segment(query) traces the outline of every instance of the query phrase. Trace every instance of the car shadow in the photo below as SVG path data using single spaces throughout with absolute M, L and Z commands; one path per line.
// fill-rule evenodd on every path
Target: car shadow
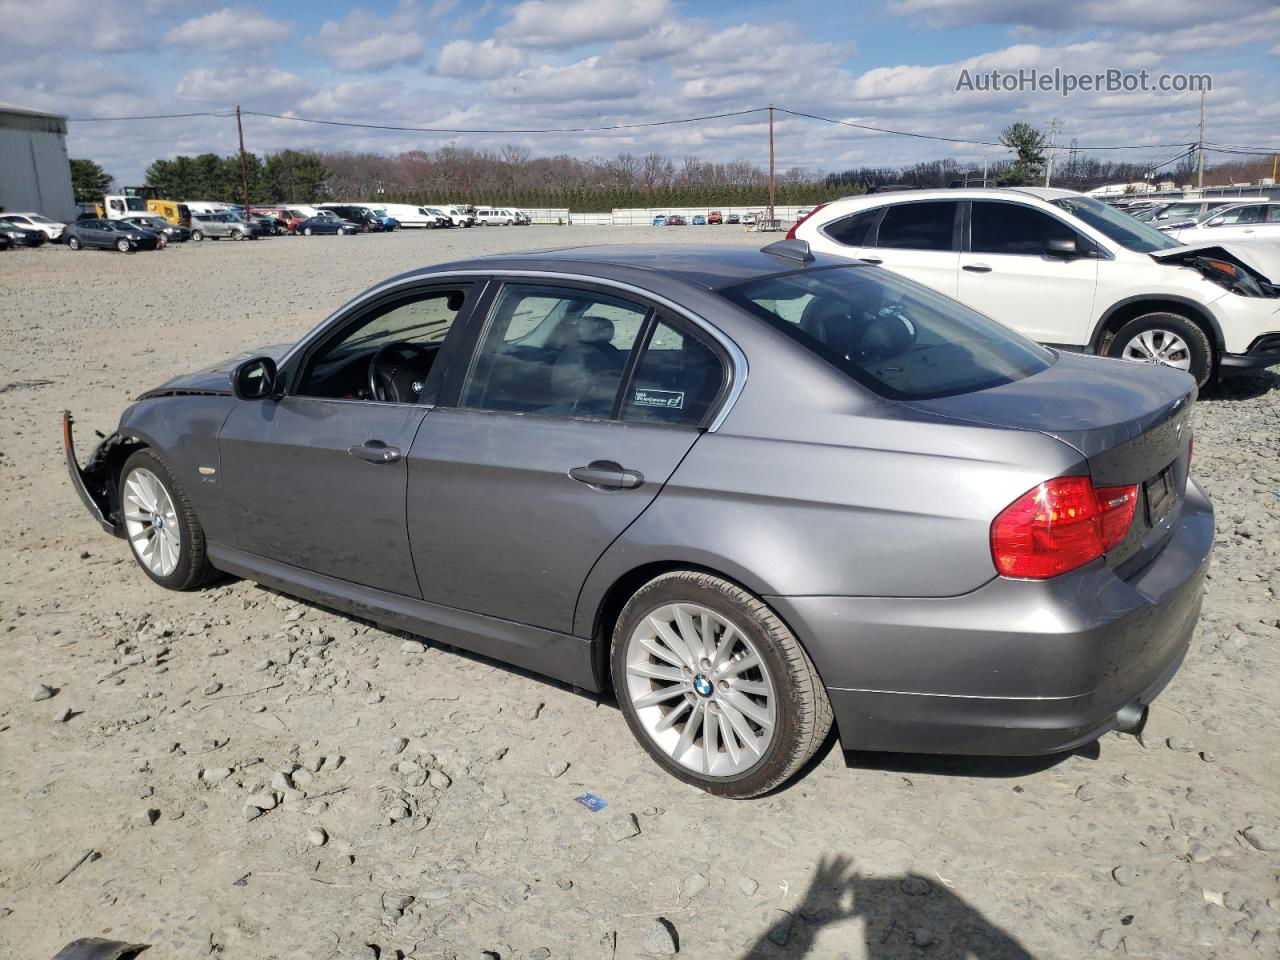
M 1256 399 L 1280 387 L 1280 375 L 1270 370 L 1264 370 L 1253 373 L 1230 377 L 1206 384 L 1199 394 L 1198 402 L 1238 401 Z
M 863 876 L 853 869 L 851 857 L 827 856 L 819 863 L 798 905 L 780 911 L 737 960 L 800 960 L 813 952 L 819 933 L 836 924 L 848 924 L 847 939 L 824 943 L 824 951 L 861 945 L 867 960 L 889 960 L 919 956 L 924 949 L 933 960 L 1034 960 L 1033 956 L 1012 934 L 1000 928 L 943 883 L 914 874 L 875 877 Z

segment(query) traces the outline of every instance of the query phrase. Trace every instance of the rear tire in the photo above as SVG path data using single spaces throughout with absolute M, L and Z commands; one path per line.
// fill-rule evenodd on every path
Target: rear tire
M 813 664 L 793 634 L 765 603 L 744 589 L 712 575 L 691 571 L 676 571 L 659 576 L 637 591 L 622 610 L 612 634 L 611 672 L 616 696 L 630 730 L 656 763 L 673 776 L 719 797 L 748 798 L 763 795 L 789 779 L 812 758 L 831 730 L 832 708 Z M 664 637 L 676 634 L 669 646 Z
M 200 230 L 192 230 L 191 236 L 191 240 L 198 242 L 202 241 L 204 238 L 204 233 Z
M 203 530 L 184 492 L 163 460 L 150 449 L 140 449 L 127 459 L 121 472 L 118 492 L 121 514 L 132 553 L 144 573 L 160 586 L 173 590 L 192 590 L 209 581 L 217 573 L 208 561 Z
M 1186 317 L 1179 314 L 1161 311 L 1144 314 L 1129 321 L 1118 329 L 1105 350 L 1108 356 L 1133 362 L 1157 364 L 1184 370 L 1195 378 L 1198 386 L 1203 387 L 1208 381 L 1214 369 L 1214 352 L 1209 339 L 1203 328 Z

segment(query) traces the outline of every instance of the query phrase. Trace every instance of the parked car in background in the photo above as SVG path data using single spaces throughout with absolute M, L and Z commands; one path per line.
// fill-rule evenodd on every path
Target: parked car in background
M 135 215 L 124 218 L 119 222 L 130 224 L 156 233 L 166 243 L 185 242 L 190 239 L 191 233 L 188 228 L 170 223 L 162 217 L 153 214 L 144 216 Z
M 62 430 L 70 481 L 94 520 L 126 542 L 142 574 L 166 589 L 195 589 L 222 571 L 359 616 L 614 696 L 639 745 L 670 775 L 719 797 L 764 795 L 801 771 L 835 724 L 843 749 L 1029 755 L 1065 752 L 1115 730 L 1139 732 L 1149 705 L 1175 675 L 1195 631 L 1214 539 L 1213 507 L 1190 475 L 1195 384 L 1183 372 L 1133 366 L 1047 350 L 955 301 L 882 268 L 814 253 L 792 240 L 758 250 L 604 246 L 470 260 L 401 274 L 358 295 L 296 343 L 206 366 L 142 393 L 81 468 L 69 413 Z M 217 483 L 183 482 L 216 463 Z
M 295 229 L 296 233 L 304 236 L 321 235 L 351 235 L 362 231 L 360 225 L 345 221 L 329 210 L 323 210 L 315 216 L 299 223 Z
M 729 213 L 725 219 L 726 224 L 730 224 L 735 225 L 740 223 L 741 221 L 740 215 L 736 213 Z
M 0 216 L 24 229 L 38 230 L 43 233 L 49 241 L 56 242 L 60 239 L 66 225 L 62 222 L 54 221 L 37 213 L 29 212 L 2 212 Z
M 14 245 L 12 239 L 6 234 L 0 231 L 0 251 L 8 251 L 13 249 Z
M 0 215 L 0 232 L 6 235 L 14 246 L 37 247 L 47 242 L 48 238 L 44 231 L 9 220 Z
M 402 225 L 398 219 L 388 213 L 384 207 L 378 206 L 369 206 L 370 211 L 382 227 L 385 232 L 390 232 L 400 229 Z
M 668 215 L 666 219 L 666 226 L 680 226 L 687 225 L 687 222 L 684 216 L 680 215 Z
M 430 216 L 434 218 L 436 228 L 447 228 L 463 225 L 460 221 L 446 212 L 446 208 L 431 206 L 424 206 L 422 209 Z
M 1138 362 L 1171 366 L 1189 373 L 1203 386 L 1213 374 L 1280 365 L 1280 251 L 1267 244 L 1237 243 L 1186 245 L 1091 197 L 1065 190 L 1023 187 L 881 193 L 841 199 L 818 207 L 787 234 L 828 253 L 878 264 L 932 287 L 1042 343 Z
M 383 210 L 385 215 L 395 219 L 399 227 L 407 229 L 412 228 L 429 228 L 435 226 L 435 217 L 419 205 L 398 203 L 379 204 L 379 209 Z
M 1213 209 L 1230 205 L 1238 201 L 1227 199 L 1213 199 L 1209 200 L 1199 200 L 1177 201 L 1153 208 L 1149 217 L 1140 222 L 1148 222 L 1155 226 L 1160 227 L 1167 223 L 1178 222 L 1196 218 Z
M 382 232 L 387 229 L 380 218 L 375 215 L 372 209 L 364 205 L 328 203 L 319 205 L 318 210 L 327 210 L 340 218 L 356 225 L 363 232 Z
M 755 213 L 746 213 L 741 216 L 740 224 L 747 225 L 756 225 L 758 218 Z
M 207 238 L 214 239 L 225 238 L 239 240 L 253 240 L 265 235 L 266 229 L 258 223 L 246 220 L 236 214 L 228 213 L 216 213 L 201 215 L 193 214 L 191 220 L 191 239 L 198 242 Z
M 1167 236 L 1182 244 L 1195 244 L 1228 241 L 1236 242 L 1257 241 L 1280 241 L 1280 201 L 1250 202 L 1212 209 L 1195 220 L 1174 223 L 1163 229 Z
M 68 225 L 63 236 L 64 242 L 71 251 L 78 251 L 83 248 L 114 249 L 123 253 L 157 249 L 162 245 L 160 234 L 122 219 L 87 219 Z
M 723 224 L 723 218 L 721 212 L 713 209 L 707 216 L 707 222 L 711 225 Z
M 692 225 L 708 225 L 708 218 L 704 215 L 699 214 L 693 216 L 691 221 Z
M 666 215 L 658 214 L 653 217 L 652 224 L 654 226 L 666 226 L 667 222 L 667 218 Z
M 475 214 L 477 225 L 483 226 L 492 225 L 515 225 L 515 216 L 503 208 L 483 207 L 478 207 Z
M 508 208 L 515 218 L 516 225 L 530 225 L 532 222 L 531 216 L 525 211 L 519 208 Z

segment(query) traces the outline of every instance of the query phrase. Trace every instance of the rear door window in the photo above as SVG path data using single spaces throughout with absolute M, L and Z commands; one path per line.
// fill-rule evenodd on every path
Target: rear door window
M 664 319 L 656 324 L 640 357 L 629 385 L 622 411 L 623 420 L 695 427 L 703 424 L 724 384 L 726 370 L 715 350 L 698 337 Z
M 877 247 L 933 251 L 950 251 L 954 249 L 954 228 L 956 212 L 959 205 L 956 201 L 926 202 L 898 203 L 888 207 L 879 225 Z
M 461 406 L 476 409 L 571 417 L 611 417 L 630 353 L 642 334 L 650 310 L 641 304 L 598 291 L 576 288 L 514 283 L 504 285 L 491 310 L 490 319 L 462 391 Z
M 1018 203 L 986 201 L 976 201 L 972 204 L 970 249 L 975 253 L 1040 256 L 1044 254 L 1046 242 L 1059 239 L 1079 241 L 1078 234 L 1063 222 L 1043 212 Z

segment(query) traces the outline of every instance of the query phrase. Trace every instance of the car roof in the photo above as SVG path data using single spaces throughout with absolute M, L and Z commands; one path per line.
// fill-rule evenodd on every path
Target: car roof
M 833 202 L 866 201 L 868 205 L 890 203 L 900 200 L 910 202 L 926 200 L 1006 199 L 1019 199 L 1029 197 L 1044 201 L 1050 201 L 1066 197 L 1079 197 L 1086 196 L 1076 191 L 1056 188 L 1026 187 L 953 187 L 904 190 L 850 195 Z
M 697 247 L 686 244 L 619 244 L 567 247 L 497 255 L 452 262 L 406 273 L 402 277 L 407 278 L 420 273 L 454 270 L 482 270 L 495 273 L 534 269 L 569 273 L 588 278 L 617 279 L 620 273 L 649 274 L 710 290 L 759 277 L 819 267 L 856 267 L 860 265 L 845 258 L 816 253 L 807 262 L 759 249 L 735 247 Z

